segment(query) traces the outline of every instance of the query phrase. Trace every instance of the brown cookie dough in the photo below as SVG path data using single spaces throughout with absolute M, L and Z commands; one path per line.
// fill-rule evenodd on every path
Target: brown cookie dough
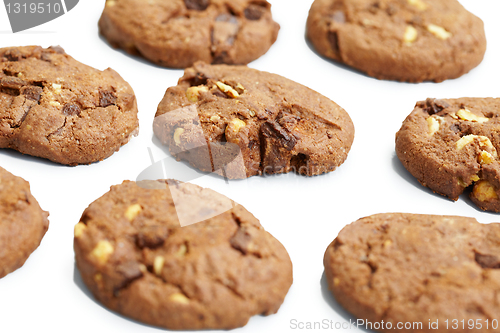
M 42 210 L 36 200 L 31 194 L 29 183 L 19 177 L 13 175 L 4 169 L 0 167 L 0 278 L 14 271 L 22 266 L 31 254 L 39 245 L 49 226 L 48 213 Z
M 132 54 L 141 56 L 158 65 L 175 68 L 184 68 L 193 65 L 197 60 L 209 63 L 246 64 L 262 56 L 276 40 L 280 26 L 273 21 L 269 3 L 264 0 L 158 0 L 151 1 L 135 0 L 107 0 L 103 13 L 99 22 L 100 33 L 106 38 L 113 47 L 123 49 Z
M 184 76 L 180 79 L 177 86 L 169 88 L 159 106 L 154 123 L 154 132 L 161 142 L 169 147 L 171 154 L 190 163 L 195 167 L 205 172 L 214 171 L 231 179 L 240 179 L 255 175 L 294 172 L 310 176 L 332 171 L 344 162 L 354 139 L 354 126 L 348 114 L 335 103 L 313 90 L 280 76 L 242 66 L 212 65 L 197 62 L 194 67 L 186 69 Z
M 376 78 L 412 82 L 433 81 L 437 82 L 458 77 L 470 71 L 482 61 L 486 48 L 486 41 L 483 22 L 464 8 L 457 0 L 316 0 L 312 5 L 307 23 L 307 36 L 316 50 L 322 55 L 355 68 Z
M 245 325 L 252 316 L 259 314 L 269 315 L 277 312 L 292 283 L 292 264 L 284 247 L 262 228 L 258 220 L 244 208 L 216 192 L 186 183 L 170 180 L 162 181 L 125 182 L 117 186 L 89 206 L 75 228 L 75 244 L 76 262 L 85 283 L 98 300 L 107 307 L 124 315 L 149 324 L 177 330 L 206 329 L 231 329 Z
M 500 212 L 500 162 L 498 158 L 498 150 L 500 146 L 500 99 L 486 98 L 462 98 L 445 100 L 427 99 L 427 101 L 418 102 L 413 112 L 406 118 L 400 130 L 396 135 L 396 153 L 404 166 L 421 184 L 430 188 L 435 192 L 446 196 L 453 200 L 457 200 L 460 194 L 469 186 L 474 186 L 470 197 L 480 209 Z
M 68 55 L 59 47 L 42 48 L 38 46 L 0 48 L 0 148 L 10 148 L 26 154 L 45 158 L 58 163 L 69 165 L 88 164 L 102 160 L 110 156 L 129 140 L 138 131 L 137 105 L 133 89 L 113 70 L 108 68 L 103 72 L 80 63 Z
M 498 332 L 497 328 L 492 328 L 492 320 L 499 320 L 500 306 L 500 224 L 482 225 L 472 218 L 463 217 L 403 214 L 381 214 L 363 218 L 344 228 L 326 251 L 324 258 L 325 271 L 329 287 L 340 304 L 357 317 L 369 322 L 381 332 L 456 332 Z M 465 321 L 465 327 L 452 328 L 453 320 Z M 398 323 L 410 323 L 411 329 L 398 328 Z M 440 321 L 436 329 L 429 328 L 429 320 L 433 322 Z M 473 320 L 475 329 L 469 330 L 468 326 Z M 481 323 L 483 329 L 477 329 L 477 323 Z M 423 323 L 419 328 L 414 323 Z M 381 328 L 382 321 L 385 326 Z

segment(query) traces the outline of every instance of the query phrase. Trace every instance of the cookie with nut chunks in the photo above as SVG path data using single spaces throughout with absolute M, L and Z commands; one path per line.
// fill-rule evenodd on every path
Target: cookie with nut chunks
M 488 98 L 461 98 L 440 100 L 434 99 L 418 102 L 414 110 L 406 119 L 396 136 L 396 152 L 398 157 L 407 170 L 423 185 L 428 187 L 435 192 L 446 196 L 456 201 L 466 188 L 473 188 L 470 196 L 473 202 L 481 209 L 500 213 L 500 161 L 498 155 L 500 144 L 500 99 Z
M 438 82 L 459 77 L 474 68 L 482 61 L 486 48 L 486 39 L 482 21 L 464 8 L 457 0 L 316 0 L 311 7 L 307 24 L 307 37 L 319 54 L 357 69 L 375 78 L 382 79 L 413 82 L 432 81 Z
M 311 176 L 333 171 L 345 161 L 354 139 L 354 126 L 347 112 L 328 98 L 306 87 L 278 75 L 260 71 L 243 66 L 211 65 L 196 63 L 192 68 L 188 68 L 176 86 L 168 89 L 158 108 L 154 122 L 154 133 L 169 149 L 171 154 L 205 172 L 215 172 L 231 179 L 241 179 L 256 175 L 285 173 L 290 172 Z
M 50 47 L 46 49 L 38 46 L 0 48 L 0 148 L 10 148 L 29 155 L 45 158 L 57 163 L 68 165 L 88 164 L 100 161 L 110 156 L 137 134 L 138 126 L 136 98 L 132 89 L 115 71 L 109 68 L 104 71 L 100 71 L 77 61 L 65 53 L 61 47 Z
M 30 192 L 30 187 L 28 182 L 21 178 L 13 175 L 4 169 L 0 167 L 0 278 L 1 278 L 23 266 L 28 257 L 38 248 L 49 226 L 48 213 L 42 210 L 37 201 Z
M 277 312 L 292 283 L 292 264 L 286 250 L 277 240 L 264 230 L 257 219 L 244 208 L 218 193 L 190 184 L 168 180 L 160 181 L 127 182 L 112 187 L 110 191 L 90 205 L 85 211 L 75 229 L 74 246 L 77 266 L 85 283 L 100 303 L 111 309 L 131 318 L 153 325 L 176 330 L 217 329 L 231 329 L 245 325 L 250 317 L 259 314 L 269 315 Z
M 279 25 L 273 21 L 270 3 L 264 0 L 159 0 L 152 1 L 133 0 L 107 0 L 99 24 L 100 33 L 106 38 L 113 47 L 120 48 L 131 54 L 139 55 L 156 64 L 173 68 L 183 68 L 191 66 L 197 61 L 203 61 L 209 63 L 246 64 L 265 54 L 278 37 Z
M 498 291 L 500 287 L 500 224 L 481 224 L 471 217 L 404 214 L 379 214 L 363 218 L 345 227 L 327 249 L 324 258 L 325 273 L 329 287 L 339 303 L 358 318 L 370 323 L 381 332 L 470 332 L 475 330 L 487 333 L 498 332 L 497 327 L 491 325 L 492 319 L 498 318 L 500 307 Z M 454 320 L 464 320 L 467 326 L 451 326 Z M 430 327 L 428 322 L 439 322 L 439 327 Z M 410 323 L 412 328 L 402 329 L 401 324 Z M 472 321 L 474 329 L 470 329 Z

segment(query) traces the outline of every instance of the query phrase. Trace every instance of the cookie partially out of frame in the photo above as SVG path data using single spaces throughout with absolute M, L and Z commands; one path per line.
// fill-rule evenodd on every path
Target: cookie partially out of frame
M 39 245 L 49 227 L 48 213 L 42 210 L 36 200 L 31 194 L 29 183 L 19 177 L 13 175 L 4 169 L 0 167 L 0 278 L 14 271 L 22 266 L 31 254 Z
M 481 225 L 475 219 L 466 217 L 404 214 L 381 214 L 363 218 L 344 228 L 326 251 L 324 258 L 325 272 L 329 287 L 339 303 L 358 318 L 371 323 L 368 327 L 383 332 L 498 332 L 498 326 L 491 326 L 492 320 L 497 320 L 500 308 L 500 224 Z M 430 322 L 439 324 L 430 328 Z M 472 321 L 474 329 L 469 329 Z
M 12 148 L 24 154 L 45 158 L 58 163 L 67 165 L 88 164 L 102 160 L 110 156 L 138 132 L 137 105 L 133 89 L 112 68 L 101 71 L 82 64 L 66 54 L 61 47 L 44 48 L 37 46 L 0 48 L 0 148 Z
M 273 21 L 269 3 L 264 0 L 156 0 L 152 1 L 134 0 L 107 0 L 99 24 L 100 32 L 109 42 L 114 47 L 123 49 L 129 53 L 141 56 L 158 65 L 175 68 L 183 68 L 193 65 L 197 60 L 209 63 L 246 64 L 262 56 L 276 40 L 280 26 Z
M 240 179 L 255 175 L 293 172 L 310 176 L 331 172 L 344 162 L 354 139 L 354 126 L 348 114 L 334 102 L 313 90 L 278 75 L 260 71 L 243 66 L 211 65 L 197 63 L 192 68 L 188 68 L 176 86 L 169 88 L 158 107 L 154 124 L 154 133 L 176 158 L 187 161 L 195 167 L 205 172 L 216 172 L 231 179 Z
M 414 82 L 431 81 L 439 82 L 448 79 L 457 78 L 473 69 L 482 61 L 486 48 L 486 39 L 482 21 L 464 8 L 457 0 L 316 0 L 311 7 L 307 24 L 307 37 L 319 54 L 350 66 L 379 79 L 383 79 Z
M 231 329 L 245 325 L 251 316 L 260 314 L 269 315 L 277 312 L 292 283 L 292 264 L 286 251 L 280 243 L 262 228 L 258 220 L 244 208 L 218 193 L 190 184 L 168 180 L 162 181 L 125 182 L 117 186 L 89 206 L 76 226 L 74 244 L 77 265 L 85 283 L 97 299 L 107 307 L 124 315 L 149 324 L 177 330 L 212 329 Z
M 396 153 L 403 165 L 420 183 L 438 193 L 446 196 L 453 200 L 457 200 L 460 194 L 468 187 L 472 187 L 471 198 L 478 207 L 484 210 L 500 212 L 500 161 L 498 157 L 498 150 L 500 146 L 500 99 L 488 98 L 462 98 L 440 100 L 434 99 L 418 102 L 414 110 L 406 119 L 396 136 Z

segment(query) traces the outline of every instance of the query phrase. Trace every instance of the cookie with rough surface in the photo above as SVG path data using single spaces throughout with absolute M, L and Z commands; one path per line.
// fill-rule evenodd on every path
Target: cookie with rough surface
M 491 326 L 492 320 L 498 320 L 500 309 L 500 224 L 480 224 L 473 218 L 450 216 L 401 214 L 380 214 L 363 218 L 344 228 L 326 251 L 324 258 L 325 272 L 329 287 L 340 304 L 355 316 L 368 322 L 380 332 L 498 332 L 497 327 Z M 438 327 L 429 328 L 429 320 L 433 323 L 439 321 Z M 473 320 L 475 329 L 468 330 Z M 460 321 L 459 326 L 453 325 L 454 320 Z M 465 328 L 460 324 L 463 319 L 465 323 Z
M 307 23 L 307 37 L 319 54 L 350 66 L 379 79 L 383 79 L 414 82 L 433 81 L 438 82 L 459 77 L 479 65 L 483 58 L 486 48 L 486 41 L 483 23 L 480 19 L 469 12 L 456 0 L 316 0 L 312 5 Z
M 31 254 L 39 245 L 49 227 L 48 214 L 40 208 L 38 203 L 31 193 L 29 183 L 23 179 L 13 175 L 4 169 L 0 167 L 0 278 L 14 271 L 22 266 Z
M 472 187 L 471 199 L 481 209 L 500 213 L 500 161 L 498 157 L 498 149 L 500 149 L 500 99 L 488 98 L 461 98 L 440 100 L 434 99 L 418 102 L 414 110 L 406 119 L 396 136 L 396 153 L 405 168 L 423 185 L 428 187 L 435 192 L 446 196 L 453 200 L 457 200 L 467 187 Z
M 292 265 L 287 252 L 279 242 L 263 229 L 258 220 L 244 208 L 216 192 L 193 185 L 172 180 L 158 181 L 128 182 L 112 187 L 110 191 L 89 206 L 76 226 L 74 244 L 77 265 L 85 283 L 97 299 L 107 307 L 124 315 L 149 324 L 177 330 L 212 329 L 231 329 L 245 325 L 252 316 L 260 314 L 269 315 L 278 311 L 292 283 Z
M 133 89 L 112 68 L 100 71 L 78 62 L 68 55 L 59 47 L 44 48 L 37 46 L 0 48 L 0 148 L 10 148 L 26 154 L 48 159 L 55 162 L 67 165 L 88 164 L 102 160 L 110 156 L 138 132 L 137 105 Z
M 175 68 L 183 68 L 193 65 L 197 60 L 209 63 L 246 64 L 262 56 L 276 40 L 280 26 L 273 21 L 269 3 L 264 0 L 158 0 L 151 1 L 135 0 L 107 0 L 106 4 L 99 23 L 100 32 L 113 47 L 123 49 L 131 54 L 139 55 L 158 65 Z
M 159 106 L 154 123 L 154 132 L 163 144 L 169 147 L 170 153 L 179 159 L 185 160 L 204 172 L 216 172 L 231 179 L 240 179 L 256 175 L 292 172 L 312 176 L 332 171 L 343 163 L 346 159 L 354 138 L 354 126 L 348 114 L 331 100 L 308 88 L 278 75 L 260 71 L 243 66 L 211 65 L 196 63 L 194 67 L 187 69 L 177 86 L 169 88 Z

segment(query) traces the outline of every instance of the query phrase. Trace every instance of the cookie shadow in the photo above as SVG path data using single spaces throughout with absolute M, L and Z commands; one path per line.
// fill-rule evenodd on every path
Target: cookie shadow
M 419 183 L 417 179 L 405 168 L 395 153 L 392 159 L 392 166 L 394 171 L 402 178 L 410 184 L 422 191 L 442 200 L 449 201 L 454 201 L 440 194 L 434 193 L 430 188 L 426 187 Z
M 47 159 L 30 155 L 27 155 L 20 152 L 19 151 L 8 148 L 3 148 L 1 149 L 0 150 L 0 156 L 4 155 L 10 157 L 24 161 L 36 163 L 44 165 L 47 165 L 51 167 L 68 168 L 73 168 L 76 166 L 71 166 L 57 163 Z
M 325 272 L 323 272 L 320 282 L 321 289 L 323 298 L 326 303 L 338 314 L 348 323 L 354 322 L 355 323 L 358 319 L 342 307 L 338 302 L 332 293 L 329 289 L 327 280 Z M 371 333 L 375 333 L 375 331 L 368 329 L 363 326 L 355 326 L 359 329 L 364 332 Z

